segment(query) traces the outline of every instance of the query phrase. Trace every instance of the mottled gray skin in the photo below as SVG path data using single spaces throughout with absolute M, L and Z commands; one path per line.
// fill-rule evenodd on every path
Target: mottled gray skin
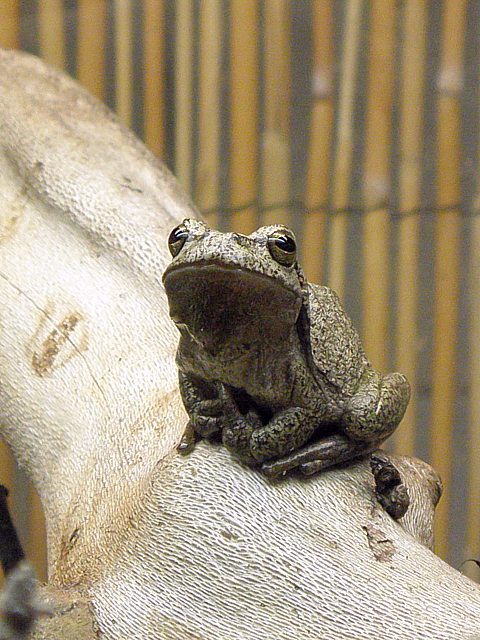
M 262 227 L 249 236 L 215 231 L 199 221 L 188 218 L 172 235 L 169 242 L 174 257 L 163 277 L 172 317 L 181 333 L 177 356 L 181 393 L 190 420 L 183 445 L 188 450 L 192 432 L 202 437 L 221 436 L 225 446 L 245 463 L 262 466 L 264 473 L 275 477 L 297 467 L 306 475 L 370 452 L 393 432 L 403 416 L 409 400 L 409 386 L 405 377 L 397 373 L 381 375 L 369 364 L 356 331 L 334 292 L 329 288 L 306 282 L 293 251 L 284 252 L 275 245 L 277 237 L 294 240 L 293 232 L 282 226 Z

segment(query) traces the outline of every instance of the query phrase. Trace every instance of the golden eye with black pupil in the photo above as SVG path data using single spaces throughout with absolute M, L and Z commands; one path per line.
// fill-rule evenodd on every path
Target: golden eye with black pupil
M 267 242 L 270 253 L 275 260 L 275 261 L 284 266 L 290 267 L 296 262 L 296 243 L 294 238 L 285 232 L 280 231 L 270 235 Z
M 172 230 L 169 236 L 168 241 L 168 246 L 171 254 L 174 258 L 179 254 L 185 243 L 189 235 L 189 233 L 185 226 L 182 224 Z

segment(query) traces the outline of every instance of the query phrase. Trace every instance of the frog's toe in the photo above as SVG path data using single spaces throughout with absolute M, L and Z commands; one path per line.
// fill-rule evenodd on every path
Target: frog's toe
M 196 433 L 190 420 L 189 421 L 180 442 L 177 447 L 177 451 L 182 455 L 187 455 L 193 451 L 195 447 L 196 442 L 199 436 Z
M 291 470 L 295 468 L 291 463 L 289 457 L 287 457 L 282 459 L 273 461 L 269 461 L 265 462 L 261 465 L 261 471 L 267 478 L 274 479 L 285 477 Z
M 192 417 L 192 424 L 194 429 L 196 433 L 203 437 L 208 437 L 216 433 L 221 430 L 222 426 L 222 420 L 220 417 L 216 417 L 200 415 L 196 415 Z

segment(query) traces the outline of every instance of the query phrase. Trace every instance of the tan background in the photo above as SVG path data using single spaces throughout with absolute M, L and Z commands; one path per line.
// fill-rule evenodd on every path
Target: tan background
M 456 567 L 479 579 L 480 571 L 468 558 L 480 558 L 480 307 L 480 220 L 478 213 L 480 17 L 480 1 L 359 0 L 0 0 L 0 46 L 27 50 L 72 74 L 120 115 L 173 170 L 213 226 L 247 232 L 264 223 L 280 221 L 293 227 L 301 243 L 304 267 L 310 279 L 336 288 L 359 329 L 372 362 L 382 370 L 398 369 L 409 376 L 414 392 L 409 411 L 390 447 L 401 453 L 418 455 L 434 464 L 444 479 L 445 493 L 438 511 L 437 551 Z M 29 555 L 44 576 L 43 524 L 37 499 L 4 450 L 0 451 L 0 481 L 12 489 L 14 513 Z

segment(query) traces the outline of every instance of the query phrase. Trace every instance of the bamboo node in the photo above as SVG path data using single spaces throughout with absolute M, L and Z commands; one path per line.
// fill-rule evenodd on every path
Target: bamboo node
M 462 69 L 457 66 L 452 66 L 439 71 L 437 78 L 437 88 L 441 93 L 457 95 L 463 90 L 464 82 Z
M 312 78 L 312 92 L 313 96 L 317 99 L 325 99 L 330 97 L 332 93 L 332 87 L 331 74 L 324 70 L 318 70 L 313 73 Z

